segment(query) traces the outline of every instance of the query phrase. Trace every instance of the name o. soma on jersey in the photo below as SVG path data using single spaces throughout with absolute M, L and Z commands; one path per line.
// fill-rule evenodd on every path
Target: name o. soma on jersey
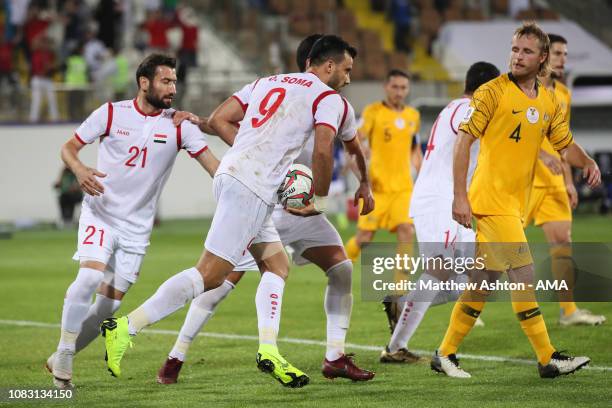
M 293 77 L 289 76 L 283 76 L 280 80 L 281 83 L 285 83 L 299 85 L 306 87 L 311 87 L 313 83 L 313 81 L 302 78 Z M 278 76 L 272 76 L 267 80 L 272 81 L 279 81 Z

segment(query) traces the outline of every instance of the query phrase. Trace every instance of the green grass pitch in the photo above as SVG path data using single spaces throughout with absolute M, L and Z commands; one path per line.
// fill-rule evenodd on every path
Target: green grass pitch
M 155 383 L 155 375 L 175 340 L 175 335 L 144 332 L 135 339 L 135 347 L 127 353 L 123 363 L 124 376 L 120 379 L 112 378 L 105 369 L 103 343 L 99 338 L 75 358 L 74 379 L 77 389 L 72 406 L 152 407 L 195 406 L 341 406 L 360 407 L 535 406 L 610 406 L 612 399 L 612 321 L 600 327 L 562 328 L 557 325 L 558 305 L 554 303 L 541 304 L 550 335 L 556 348 L 591 356 L 594 368 L 553 380 L 543 380 L 538 377 L 533 353 L 516 320 L 508 303 L 489 303 L 482 314 L 487 327 L 474 329 L 459 350 L 465 354 L 530 360 L 534 363 L 462 359 L 462 366 L 474 376 L 468 380 L 450 379 L 432 372 L 427 364 L 407 366 L 383 365 L 378 362 L 379 352 L 389 338 L 386 319 L 379 303 L 360 301 L 360 272 L 357 266 L 354 276 L 355 302 L 348 342 L 364 347 L 347 348 L 348 352 L 355 351 L 358 365 L 377 371 L 375 379 L 367 383 L 355 383 L 345 380 L 326 381 L 319 372 L 325 349 L 321 344 L 303 344 L 280 340 L 279 347 L 288 360 L 311 375 L 311 384 L 302 389 L 286 389 L 256 369 L 257 330 L 254 296 L 259 274 L 249 273 L 221 306 L 206 328 L 206 332 L 250 336 L 242 338 L 199 337 L 192 348 L 177 385 L 162 386 Z M 12 239 L 0 241 L 0 387 L 51 387 L 51 378 L 43 369 L 45 359 L 55 349 L 59 335 L 58 327 L 17 326 L 6 322 L 15 320 L 59 324 L 64 293 L 77 272 L 77 264 L 70 259 L 75 249 L 76 231 L 31 231 L 16 233 Z M 143 302 L 169 276 L 194 264 L 200 254 L 209 220 L 167 221 L 154 232 L 139 281 L 126 297 L 119 314 L 124 314 Z M 292 268 L 284 296 L 280 337 L 321 341 L 325 339 L 325 318 L 323 308 L 324 274 L 314 266 Z M 409 346 L 414 349 L 431 351 L 436 348 L 444 334 L 452 304 L 431 308 Z M 574 223 L 574 240 L 612 242 L 611 218 L 581 215 Z M 178 330 L 186 313 L 184 309 L 156 325 L 153 329 Z M 612 304 L 592 303 L 585 306 L 612 319 Z M 539 229 L 529 228 L 529 240 L 543 242 L 543 236 Z M 21 402 L 15 406 L 39 406 L 49 402 Z M 377 241 L 393 240 L 389 234 L 379 234 Z M 352 227 L 343 232 L 345 240 L 353 231 Z

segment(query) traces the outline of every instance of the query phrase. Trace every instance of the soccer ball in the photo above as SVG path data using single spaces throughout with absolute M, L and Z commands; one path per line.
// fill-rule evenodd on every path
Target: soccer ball
M 314 197 L 314 192 L 313 177 L 310 168 L 300 164 L 293 164 L 290 168 L 281 187 L 278 192 L 279 201 L 284 207 L 301 208 L 308 206 Z

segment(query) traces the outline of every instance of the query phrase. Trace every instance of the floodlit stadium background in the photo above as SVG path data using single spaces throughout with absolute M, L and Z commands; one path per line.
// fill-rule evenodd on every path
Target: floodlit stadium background
M 5 0 L 0 16 L 2 30 L 0 121 L 2 140 L 0 181 L 5 199 L 0 201 L 0 221 L 29 225 L 38 221 L 54 221 L 59 217 L 55 193 L 52 187 L 60 172 L 59 146 L 91 111 L 105 101 L 133 97 L 136 88 L 133 74 L 138 63 L 148 51 L 163 51 L 177 56 L 182 64 L 176 107 L 204 116 L 235 90 L 255 78 L 277 72 L 296 72 L 295 49 L 301 38 L 315 32 L 338 33 L 359 49 L 350 86 L 343 91 L 359 114 L 365 105 L 383 97 L 381 81 L 389 68 L 406 69 L 413 75 L 409 103 L 419 109 L 422 115 L 421 144 L 426 144 L 430 128 L 440 109 L 463 90 L 462 80 L 469 65 L 478 60 L 493 62 L 503 73 L 507 68 L 511 34 L 521 20 L 536 19 L 545 30 L 564 35 L 569 43 L 567 82 L 573 93 L 571 123 L 576 139 L 598 160 L 607 185 L 594 192 L 579 188 L 581 204 L 577 212 L 608 212 L 612 193 L 610 179 L 612 145 L 610 141 L 612 94 L 612 34 L 605 16 L 612 17 L 612 7 L 609 1 L 576 2 L 566 1 L 491 0 L 487 1 L 417 0 L 328 0 L 306 1 L 291 0 L 213 1 L 140 0 L 130 1 L 98 0 Z M 162 197 L 159 213 L 162 218 L 211 216 L 215 204 L 208 193 L 211 180 L 181 156 Z M 49 69 L 58 117 L 52 117 L 44 94 L 37 114 L 32 112 L 30 79 L 32 51 L 46 42 L 57 58 Z M 70 77 L 68 59 L 83 44 L 85 61 L 91 61 L 85 81 Z M 92 165 L 95 161 L 95 147 L 83 150 L 83 158 Z M 220 155 L 226 148 L 215 138 L 209 138 L 214 151 Z

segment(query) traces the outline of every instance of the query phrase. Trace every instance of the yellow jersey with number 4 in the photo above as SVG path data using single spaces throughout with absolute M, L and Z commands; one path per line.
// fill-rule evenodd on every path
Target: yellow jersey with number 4
M 363 123 L 359 131 L 367 138 L 371 152 L 369 170 L 373 191 L 383 193 L 394 193 L 412 190 L 413 184 L 411 173 L 411 154 L 415 136 L 418 132 L 420 127 L 420 115 L 417 110 L 407 105 L 402 111 L 397 111 L 389 107 L 383 102 L 377 102 L 366 106 L 362 115 Z
M 542 161 L 538 159 L 536 167 L 534 182 L 534 187 L 544 187 L 561 189 L 565 190 L 565 183 L 563 175 L 564 174 L 554 175 Z M 558 100 L 565 117 L 569 125 L 571 94 L 569 89 L 559 81 L 554 80 L 552 89 Z M 548 139 L 545 139 L 542 144 L 541 148 L 546 152 L 560 159 L 560 155 L 554 149 Z
M 561 106 L 554 93 L 536 82 L 536 98 L 530 98 L 521 90 L 509 72 L 479 87 L 474 94 L 469 108 L 459 129 L 480 140 L 480 150 L 476 168 L 469 191 L 470 204 L 474 214 L 483 215 L 510 215 L 519 217 L 523 215 L 533 180 L 538 153 L 544 139 L 548 138 L 555 150 L 562 150 L 574 141 Z

